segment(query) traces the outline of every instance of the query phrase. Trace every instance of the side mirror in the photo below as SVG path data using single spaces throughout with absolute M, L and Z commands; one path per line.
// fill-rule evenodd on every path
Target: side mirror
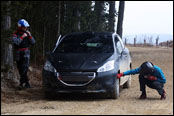
M 122 55 L 126 55 L 129 54 L 129 50 L 126 48 L 124 48 L 123 52 L 122 50 Z

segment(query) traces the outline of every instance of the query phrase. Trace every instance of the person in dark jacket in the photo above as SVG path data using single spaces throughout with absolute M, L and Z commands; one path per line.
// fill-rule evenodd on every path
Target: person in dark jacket
M 146 61 L 148 62 L 145 62 L 139 67 L 135 69 L 129 70 L 125 72 L 117 74 L 117 77 L 118 79 L 122 76 L 133 74 L 138 74 L 139 72 L 139 79 L 140 87 L 140 91 L 142 91 L 142 93 L 140 97 L 138 98 L 141 99 L 146 99 L 146 85 L 151 88 L 154 89 L 156 89 L 161 96 L 161 100 L 167 99 L 166 98 L 166 93 L 164 89 L 163 89 L 165 82 L 166 84 L 166 79 L 163 72 L 162 71 L 158 66 L 154 65 L 150 62 Z
M 29 26 L 30 26 L 28 22 L 26 20 L 22 19 L 18 21 L 18 24 L 17 22 L 18 27 L 17 31 L 13 34 L 12 41 L 14 45 L 14 48 L 16 52 L 16 60 L 17 66 L 20 76 L 20 80 L 19 89 L 27 88 L 31 88 L 27 74 L 28 69 L 29 65 L 30 55 L 30 51 L 29 49 L 30 45 L 34 45 L 35 41 L 35 40 L 32 36 L 30 32 L 28 30 Z

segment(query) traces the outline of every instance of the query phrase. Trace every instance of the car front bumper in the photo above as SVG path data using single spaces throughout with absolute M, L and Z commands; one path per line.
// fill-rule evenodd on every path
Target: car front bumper
M 67 85 L 61 82 L 61 81 L 55 73 L 47 71 L 43 69 L 42 73 L 43 81 L 43 86 L 46 92 L 47 91 L 52 91 L 60 93 L 69 93 L 73 92 L 84 93 L 94 93 L 111 92 L 113 91 L 113 87 L 116 79 L 116 71 L 111 71 L 99 73 L 95 72 L 95 74 L 96 74 L 94 79 L 88 83 L 84 84 L 77 84 L 79 83 L 73 84 L 69 84 Z

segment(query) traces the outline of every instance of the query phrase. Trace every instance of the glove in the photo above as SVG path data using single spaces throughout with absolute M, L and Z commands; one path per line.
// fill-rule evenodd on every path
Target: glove
M 30 31 L 27 30 L 26 32 L 28 36 L 32 36 L 31 35 Z
M 29 39 L 33 39 L 32 38 L 30 31 L 27 30 L 26 32 L 29 38 Z
M 24 34 L 20 37 L 23 41 L 23 38 L 27 37 L 27 34 L 26 33 L 22 33 Z
M 155 81 L 153 80 L 157 80 L 157 77 L 152 76 L 148 76 L 148 80 Z
M 123 73 L 118 73 L 117 75 L 117 79 L 120 79 L 121 76 L 125 76 L 124 75 Z

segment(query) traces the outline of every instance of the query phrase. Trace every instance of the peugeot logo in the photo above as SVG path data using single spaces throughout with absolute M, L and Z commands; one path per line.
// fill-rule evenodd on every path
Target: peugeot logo
M 62 63 L 64 61 L 58 61 L 58 63 Z
M 91 62 L 97 64 L 99 62 L 95 61 L 93 61 Z

